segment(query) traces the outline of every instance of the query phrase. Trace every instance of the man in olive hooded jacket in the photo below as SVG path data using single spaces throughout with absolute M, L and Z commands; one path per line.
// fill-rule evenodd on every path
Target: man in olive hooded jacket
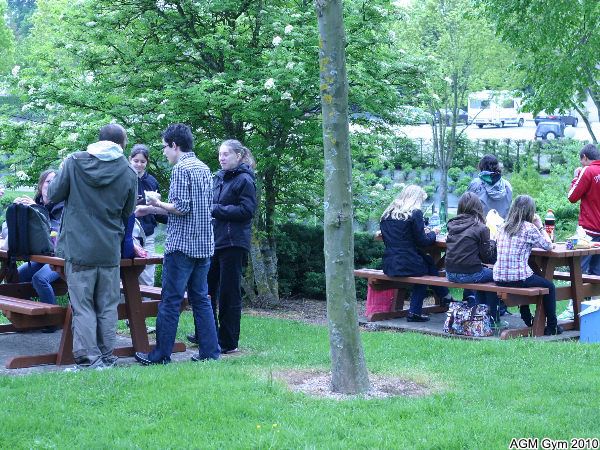
M 117 307 L 120 300 L 120 253 L 125 223 L 134 210 L 137 192 L 137 176 L 122 153 L 127 141 L 125 129 L 118 124 L 108 124 L 100 130 L 99 141 L 88 146 L 87 151 L 74 153 L 65 159 L 60 170 L 47 190 L 51 202 L 65 201 L 60 232 L 55 253 L 65 259 L 65 272 L 68 282 L 69 297 L 73 313 L 73 354 L 79 367 L 100 367 L 113 364 L 116 359 L 112 354 L 115 345 L 117 321 Z

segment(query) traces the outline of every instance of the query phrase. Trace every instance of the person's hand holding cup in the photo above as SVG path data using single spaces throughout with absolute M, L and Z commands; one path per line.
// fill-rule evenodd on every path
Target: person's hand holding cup
M 532 220 L 533 225 L 535 225 L 538 229 L 542 227 L 542 222 L 540 217 L 537 213 L 534 215 L 533 222 Z
M 158 204 L 160 200 L 160 193 L 159 193 L 155 191 L 144 191 L 145 196 L 147 204 L 153 206 L 158 206 Z

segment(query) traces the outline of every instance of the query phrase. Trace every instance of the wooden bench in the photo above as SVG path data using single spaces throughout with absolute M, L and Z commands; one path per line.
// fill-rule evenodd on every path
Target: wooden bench
M 62 328 L 65 318 L 66 308 L 61 306 L 1 295 L 0 296 L 0 309 L 12 324 L 0 325 L 0 332 L 7 332 L 55 326 L 55 327 Z
M 355 277 L 366 278 L 370 287 L 375 290 L 398 289 L 399 293 L 396 297 L 392 310 L 387 313 L 377 313 L 366 318 L 370 321 L 385 320 L 393 318 L 404 317 L 408 315 L 408 310 L 403 309 L 406 296 L 406 291 L 412 285 L 416 284 L 436 286 L 442 286 L 450 288 L 468 289 L 477 291 L 496 292 L 501 299 L 509 306 L 517 306 L 531 304 L 536 305 L 536 311 L 532 328 L 505 330 L 501 333 L 500 338 L 505 339 L 510 337 L 531 335 L 536 336 L 543 336 L 545 324 L 545 314 L 542 300 L 544 295 L 548 293 L 548 289 L 539 287 L 521 288 L 499 286 L 493 283 L 455 283 L 448 281 L 446 277 L 428 275 L 417 277 L 391 277 L 384 274 L 382 270 L 363 268 L 354 271 Z M 422 308 L 427 312 L 444 312 L 448 309 L 440 304 L 440 299 L 436 299 L 436 305 Z

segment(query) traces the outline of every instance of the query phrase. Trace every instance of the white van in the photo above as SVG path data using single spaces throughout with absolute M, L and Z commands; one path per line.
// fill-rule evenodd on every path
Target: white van
M 475 124 L 480 128 L 487 124 L 502 127 L 509 124 L 513 124 L 522 127 L 526 118 L 521 112 L 521 99 L 512 95 L 509 91 L 499 91 L 483 90 L 485 91 L 474 92 L 469 95 L 468 114 L 469 122 Z

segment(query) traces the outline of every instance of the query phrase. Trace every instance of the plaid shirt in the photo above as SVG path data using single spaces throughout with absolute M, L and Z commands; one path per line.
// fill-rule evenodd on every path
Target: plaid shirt
M 214 252 L 214 242 L 211 213 L 212 201 L 212 176 L 208 167 L 191 152 L 186 152 L 181 155 L 178 161 L 173 167 L 170 182 L 170 187 L 168 200 L 182 215 L 168 213 L 167 234 L 165 245 L 165 253 L 180 251 L 191 258 L 204 258 L 212 256 Z
M 531 222 L 524 222 L 518 233 L 510 237 L 501 230 L 498 234 L 497 243 L 497 261 L 493 268 L 493 275 L 494 281 L 517 281 L 524 280 L 530 277 L 533 273 L 528 264 L 529 257 L 533 248 L 541 248 L 545 250 L 551 250 L 552 244 L 544 238 L 539 230 Z

